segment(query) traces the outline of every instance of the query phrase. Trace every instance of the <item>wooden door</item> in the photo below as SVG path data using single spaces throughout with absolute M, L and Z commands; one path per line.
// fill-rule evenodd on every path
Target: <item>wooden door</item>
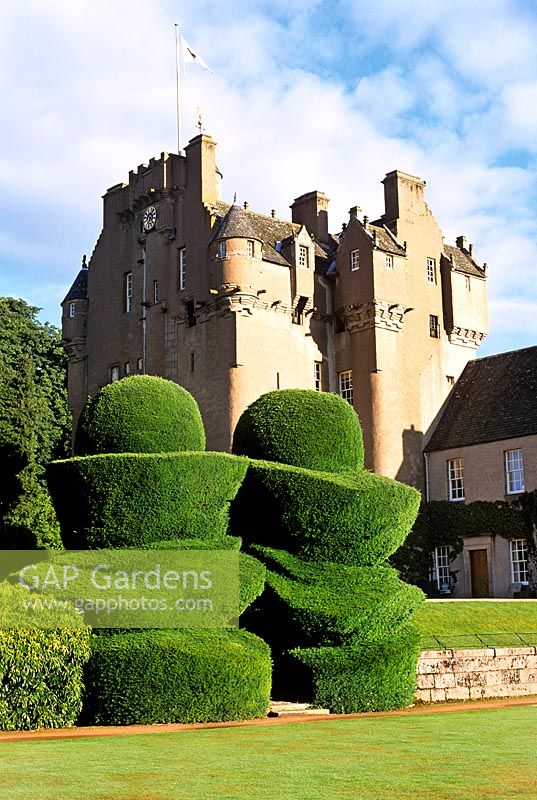
M 472 598 L 489 597 L 489 583 L 488 566 L 487 549 L 469 550 L 470 560 L 471 576 Z

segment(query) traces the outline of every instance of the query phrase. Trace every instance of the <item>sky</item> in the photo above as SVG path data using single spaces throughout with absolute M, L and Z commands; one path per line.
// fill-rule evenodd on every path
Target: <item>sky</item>
M 474 258 L 489 265 L 490 334 L 478 352 L 485 355 L 537 344 L 537 1 L 525 0 L 251 0 L 20 0 L 2 6 L 0 25 L 0 294 L 21 297 L 41 309 L 40 319 L 60 324 L 60 303 L 78 271 L 83 253 L 90 256 L 101 228 L 102 196 L 108 187 L 128 178 L 128 171 L 165 151 L 177 152 L 175 62 L 175 22 L 187 40 L 217 74 L 213 75 L 194 64 L 186 65 L 182 109 L 184 143 L 195 135 L 199 107 L 204 130 L 218 142 L 217 161 L 224 176 L 222 198 L 231 202 L 234 193 L 252 209 L 290 219 L 289 206 L 295 197 L 316 188 L 330 197 L 329 230 L 339 232 L 351 206 L 359 205 L 372 220 L 383 212 L 382 177 L 395 168 L 426 179 L 426 199 L 448 242 L 463 234 L 474 244 Z

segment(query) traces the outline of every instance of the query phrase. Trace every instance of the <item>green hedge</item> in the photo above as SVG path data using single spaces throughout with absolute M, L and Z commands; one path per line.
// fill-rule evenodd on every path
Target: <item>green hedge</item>
M 263 395 L 246 409 L 241 416 L 234 433 L 233 452 L 240 455 L 328 472 L 354 471 L 363 468 L 364 458 L 362 433 L 357 415 L 349 404 L 337 395 L 309 390 L 290 389 L 273 391 Z
M 254 635 L 238 629 L 183 629 L 179 630 L 144 631 L 93 637 L 91 658 L 85 669 L 85 689 L 83 709 L 80 721 L 84 724 L 125 724 L 171 722 L 202 722 L 246 719 L 265 716 L 269 704 L 271 683 L 271 660 L 268 646 Z
M 46 629 L 0 628 L 0 730 L 23 730 L 69 726 L 75 722 L 81 707 L 83 666 L 89 656 L 90 629 L 76 627 L 61 629 Z M 27 596 L 28 592 L 21 587 L 0 583 L 0 607 L 5 608 L 9 601 L 13 601 L 13 593 Z M 79 618 L 73 607 L 71 613 L 66 610 L 55 613 L 61 625 L 62 614 L 67 614 L 72 619 Z
M 192 451 L 203 451 L 205 447 L 205 435 L 202 419 L 196 402 L 189 392 L 173 382 L 156 376 L 142 375 L 128 377 L 105 386 L 93 397 L 89 398 L 79 419 L 75 439 L 75 454 L 86 455 L 109 453 L 132 453 L 139 452 L 150 453 Z
M 384 560 L 400 546 L 414 522 L 421 498 L 417 490 L 393 480 L 364 471 L 353 474 L 330 474 L 267 462 L 251 461 L 246 477 L 232 506 L 232 533 L 242 536 L 245 543 L 255 543 L 289 551 L 307 560 L 316 561 L 329 561 L 360 565 L 374 565 Z
M 265 585 L 266 567 L 257 558 L 239 551 L 239 576 L 240 588 L 239 611 L 241 615 L 245 610 L 263 591 Z M 169 550 L 240 550 L 242 540 L 238 537 L 226 536 L 217 542 L 197 539 L 185 539 L 151 543 L 148 549 Z
M 255 615 L 263 625 L 263 629 L 254 631 L 269 641 L 274 650 L 285 650 L 297 646 L 330 645 L 352 645 L 384 640 L 409 624 L 412 613 L 422 605 L 424 595 L 418 588 L 404 583 L 399 578 L 396 571 L 386 566 L 354 567 L 331 563 L 315 564 L 301 561 L 285 552 L 261 548 L 254 549 L 269 568 L 266 579 L 269 589 L 255 608 L 263 612 Z
M 415 690 L 417 661 L 419 654 L 419 634 L 410 626 L 405 631 L 397 633 L 389 640 L 381 643 L 352 647 L 295 649 L 291 655 L 299 663 L 294 684 L 310 686 L 309 696 L 316 706 L 328 708 L 332 713 L 350 713 L 396 709 L 410 705 L 413 701 Z
M 216 542 L 227 534 L 229 503 L 237 492 L 247 468 L 247 461 L 224 453 L 164 453 L 160 454 L 115 454 L 80 457 L 53 462 L 47 468 L 47 480 L 59 520 L 65 547 L 73 549 L 107 547 L 143 547 L 154 541 L 178 538 L 198 538 Z

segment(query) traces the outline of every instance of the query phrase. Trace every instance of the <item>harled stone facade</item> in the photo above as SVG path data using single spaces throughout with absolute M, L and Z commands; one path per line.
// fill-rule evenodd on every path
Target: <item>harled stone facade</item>
M 115 185 L 104 194 L 104 224 L 87 270 L 81 272 L 63 303 L 63 335 L 69 358 L 69 401 L 76 420 L 86 396 L 112 380 L 137 371 L 166 376 L 186 387 L 197 398 L 205 423 L 209 449 L 229 450 L 236 421 L 246 406 L 267 390 L 291 387 L 338 391 L 352 403 L 363 423 L 367 468 L 423 488 L 423 446 L 453 385 L 487 332 L 486 267 L 478 265 L 462 236 L 452 247 L 444 244 L 442 233 L 425 201 L 423 180 L 395 170 L 384 177 L 385 213 L 372 223 L 352 207 L 348 220 L 336 234 L 329 234 L 328 199 L 317 190 L 300 196 L 292 205 L 292 222 L 220 201 L 214 141 L 204 133 L 188 143 L 185 156 L 165 154 L 130 173 L 128 183 Z

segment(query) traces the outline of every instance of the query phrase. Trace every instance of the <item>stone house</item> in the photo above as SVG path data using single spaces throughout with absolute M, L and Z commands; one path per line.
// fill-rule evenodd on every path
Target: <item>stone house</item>
M 426 482 L 426 496 L 428 500 L 447 500 L 454 502 L 513 500 L 523 492 L 537 490 L 537 346 L 478 359 L 468 363 L 447 401 L 442 414 L 425 448 Z M 434 554 L 434 580 L 439 590 L 451 586 L 450 573 L 456 573 L 457 579 L 453 587 L 453 597 L 511 597 L 524 592 L 529 580 L 528 550 L 526 540 L 519 538 L 508 539 L 484 530 L 482 534 L 463 537 L 463 551 L 451 562 L 448 546 L 437 547 Z

